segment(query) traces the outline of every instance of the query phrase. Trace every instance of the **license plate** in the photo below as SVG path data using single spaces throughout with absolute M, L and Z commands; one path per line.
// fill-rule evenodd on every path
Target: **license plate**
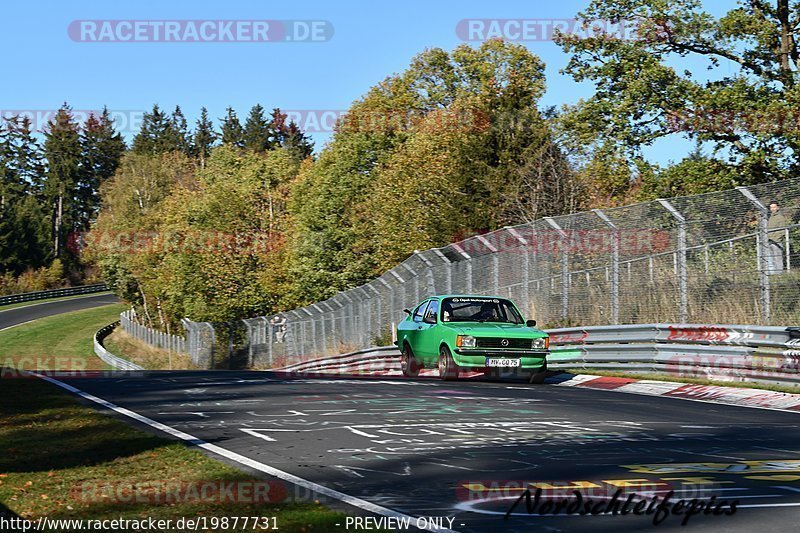
M 500 358 L 486 358 L 486 367 L 520 367 L 520 359 Z

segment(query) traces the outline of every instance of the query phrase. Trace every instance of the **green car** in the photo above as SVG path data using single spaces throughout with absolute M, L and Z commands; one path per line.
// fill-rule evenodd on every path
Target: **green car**
M 438 367 L 441 378 L 447 380 L 457 379 L 460 370 L 480 370 L 491 375 L 496 375 L 507 368 L 528 375 L 532 383 L 540 383 L 544 380 L 550 337 L 544 332 L 535 328 L 536 323 L 533 319 L 525 322 L 517 307 L 507 298 L 466 295 L 446 295 L 427 298 L 412 310 L 404 309 L 408 315 L 397 327 L 396 344 L 401 352 L 401 368 L 405 376 L 414 377 L 419 375 L 420 369 Z

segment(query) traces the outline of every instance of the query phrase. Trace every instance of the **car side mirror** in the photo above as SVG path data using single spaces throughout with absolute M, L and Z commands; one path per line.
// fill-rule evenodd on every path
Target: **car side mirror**
M 402 312 L 404 312 L 410 316 L 411 316 L 412 312 L 412 311 L 406 308 L 402 310 L 404 311 Z
M 537 321 L 533 319 L 531 319 L 526 321 L 526 326 L 529 327 L 535 327 L 537 323 Z

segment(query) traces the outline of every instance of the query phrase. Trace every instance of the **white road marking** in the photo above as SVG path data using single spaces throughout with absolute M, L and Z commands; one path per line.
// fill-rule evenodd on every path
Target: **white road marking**
M 384 516 L 410 520 L 416 522 L 417 518 L 338 491 L 313 482 L 244 456 L 221 447 L 204 441 L 194 436 L 146 417 L 128 409 L 121 407 L 55 379 L 35 373 L 31 374 L 95 403 L 187 442 L 192 445 L 203 449 L 248 467 L 309 490 L 313 492 L 327 496 L 372 513 Z M 455 533 L 454 530 L 431 527 L 425 530 L 433 532 Z

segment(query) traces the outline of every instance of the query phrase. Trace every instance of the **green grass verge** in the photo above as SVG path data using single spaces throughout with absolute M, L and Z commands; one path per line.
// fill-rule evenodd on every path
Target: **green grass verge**
M 89 369 L 102 369 L 107 367 L 93 352 L 93 337 L 97 330 L 118 319 L 119 315 L 126 307 L 120 303 L 66 313 L 43 318 L 0 331 L 0 366 L 32 369 L 31 364 L 39 364 L 41 369 L 81 370 L 83 366 Z
M 44 299 L 10 304 L 0 306 L 0 311 L 30 306 L 38 304 L 57 302 L 61 301 L 100 295 L 111 294 L 111 291 L 100 292 L 80 295 Z
M 7 379 L 0 381 L 0 502 L 17 515 L 29 519 L 46 516 L 52 519 L 178 519 L 204 516 L 211 518 L 246 516 L 274 517 L 281 531 L 333 531 L 345 515 L 331 511 L 315 502 L 297 503 L 284 498 L 293 489 L 272 483 L 266 503 L 243 497 L 231 499 L 212 495 L 203 499 L 191 490 L 205 484 L 240 482 L 243 487 L 253 486 L 253 478 L 184 445 L 145 433 L 81 404 L 71 396 L 52 385 L 35 379 Z M 175 496 L 169 497 L 169 486 L 186 488 Z M 227 532 L 254 531 L 250 528 L 226 528 Z
M 749 388 L 796 394 L 800 394 L 800 387 L 794 387 L 762 383 L 723 381 L 702 378 L 682 377 L 677 377 L 671 374 L 638 372 L 634 373 L 615 371 L 596 370 L 587 368 L 581 370 L 571 369 L 570 373 L 583 373 L 603 376 L 653 380 L 694 384 L 720 386 L 734 388 Z

